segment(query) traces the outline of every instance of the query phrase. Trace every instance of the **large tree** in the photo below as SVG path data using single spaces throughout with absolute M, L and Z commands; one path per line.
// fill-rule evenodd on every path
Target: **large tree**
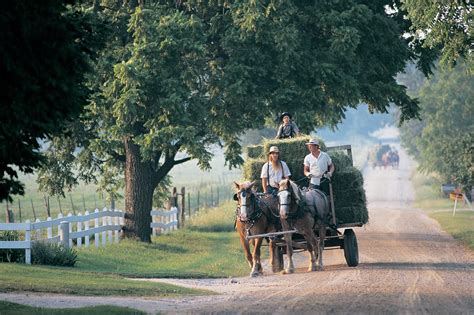
M 474 82 L 466 70 L 467 65 L 461 62 L 453 70 L 442 70 L 435 73 L 431 80 L 425 82 L 419 93 L 420 102 L 422 109 L 421 113 L 422 121 L 412 121 L 402 131 L 402 139 L 411 154 L 415 156 L 421 169 L 427 172 L 434 172 L 440 175 L 443 181 L 448 182 L 452 181 L 461 186 L 468 196 L 474 184 L 474 121 L 472 117 L 472 99 L 474 99 Z
M 84 84 L 83 74 L 88 68 L 87 63 L 94 45 L 87 40 L 92 38 L 90 24 L 85 16 L 68 10 L 65 1 L 60 0 L 34 1 L 17 0 L 9 3 L 3 7 L 0 17 L 0 75 L 3 79 L 0 93 L 0 201 L 7 199 L 11 200 L 11 195 L 24 193 L 24 186 L 18 179 L 18 170 L 29 174 L 40 164 L 41 156 L 39 151 L 41 140 L 55 134 L 61 134 L 67 122 L 78 117 L 85 103 L 87 90 Z
M 125 174 L 126 234 L 150 242 L 150 215 L 153 192 L 174 166 L 192 159 L 198 159 L 200 167 L 207 168 L 212 155 L 208 146 L 218 144 L 225 148 L 225 158 L 231 168 L 242 163 L 239 136 L 249 128 L 261 127 L 267 119 L 284 110 L 292 112 L 304 130 L 309 131 L 318 126 L 335 124 L 343 118 L 345 107 L 355 107 L 361 102 L 368 103 L 371 111 L 386 112 L 390 102 L 401 108 L 402 120 L 417 117 L 418 103 L 406 95 L 405 87 L 397 84 L 394 77 L 413 56 L 405 40 L 399 12 L 388 14 L 385 8 L 391 1 L 236 1 L 154 1 L 142 2 L 106 1 L 100 6 L 94 6 L 99 16 L 108 21 L 111 31 L 107 46 L 102 52 L 94 74 L 89 81 L 94 92 L 80 120 L 71 125 L 70 140 L 81 148 L 74 153 L 80 175 L 91 179 L 98 174 Z M 51 163 L 41 175 L 46 190 L 52 187 L 47 183 L 73 183 L 75 178 L 74 172 L 63 172 L 72 165 Z M 75 146 L 68 140 L 53 140 L 49 154 L 67 156 Z M 54 186 L 52 192 L 60 193 L 65 185 Z
M 410 31 L 413 33 L 413 43 L 418 43 L 427 48 L 440 55 L 441 64 L 445 66 L 453 66 L 457 60 L 464 59 L 468 66 L 467 69 L 472 73 L 474 70 L 474 58 L 472 53 L 474 48 L 472 33 L 474 26 L 474 14 L 472 1 L 466 0 L 452 0 L 448 1 L 430 0 L 402 0 L 401 8 L 407 11 L 407 16 L 412 24 Z

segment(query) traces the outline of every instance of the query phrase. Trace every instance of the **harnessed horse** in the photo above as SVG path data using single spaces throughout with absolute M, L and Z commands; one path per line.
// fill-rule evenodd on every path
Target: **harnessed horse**
M 325 194 L 318 190 L 309 190 L 305 192 L 301 191 L 293 181 L 289 180 L 282 180 L 279 185 L 279 191 L 278 195 L 279 199 L 280 215 L 282 226 L 284 231 L 288 231 L 292 228 L 296 229 L 300 235 L 301 233 L 307 242 L 307 247 L 310 254 L 310 261 L 308 271 L 323 270 L 323 264 L 322 255 L 324 247 L 324 240 L 326 236 L 326 230 L 327 226 L 326 222 L 330 212 L 329 203 Z M 292 257 L 293 251 L 291 234 L 285 234 L 285 239 L 287 246 L 288 263 L 284 273 L 294 273 L 294 267 Z M 316 238 L 314 230 L 318 229 L 319 240 Z M 318 259 L 318 264 L 315 263 Z
M 242 247 L 243 247 L 245 256 L 251 268 L 250 276 L 254 277 L 262 274 L 263 270 L 261 265 L 260 254 L 260 248 L 262 244 L 263 238 L 254 238 L 249 241 L 246 236 L 275 232 L 278 223 L 278 219 L 271 209 L 277 209 L 279 204 L 270 196 L 258 196 L 253 189 L 254 182 L 238 183 L 234 181 L 237 191 L 233 198 L 238 202 L 235 227 L 239 234 Z M 270 261 L 272 266 L 273 272 L 279 272 L 280 268 L 274 255 L 274 244 L 272 239 L 269 240 L 270 256 Z M 252 254 L 249 247 L 252 243 L 254 247 Z

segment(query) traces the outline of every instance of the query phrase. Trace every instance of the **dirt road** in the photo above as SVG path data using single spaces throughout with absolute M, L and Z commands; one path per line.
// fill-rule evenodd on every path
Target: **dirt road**
M 290 275 L 272 275 L 266 265 L 266 275 L 259 278 L 252 278 L 184 280 L 156 279 L 149 281 L 162 281 L 189 287 L 209 289 L 221 293 L 215 296 L 155 300 L 121 297 L 71 297 L 63 296 L 50 299 L 44 296 L 38 299 L 17 294 L 0 294 L 0 299 L 51 307 L 65 307 L 104 304 L 122 305 L 144 310 L 148 312 L 181 313 L 279 314 L 292 313 L 340 313 L 344 314 L 363 313 L 413 313 L 474 314 L 474 253 L 461 246 L 440 229 L 439 225 L 421 211 L 412 208 L 413 189 L 409 180 L 412 164 L 404 152 L 400 150 L 401 161 L 399 170 L 367 169 L 364 175 L 368 200 L 370 222 L 365 227 L 356 229 L 359 245 L 360 265 L 352 269 L 346 265 L 342 250 L 324 251 L 325 271 L 306 273 L 307 253 L 299 253 L 296 261 L 297 273 Z

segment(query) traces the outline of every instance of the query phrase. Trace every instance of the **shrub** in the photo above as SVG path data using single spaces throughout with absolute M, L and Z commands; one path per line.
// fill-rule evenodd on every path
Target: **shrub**
M 77 252 L 72 248 L 67 248 L 60 244 L 55 244 L 44 242 L 34 242 L 32 248 L 32 263 L 35 264 L 47 265 L 60 266 L 68 266 L 73 267 L 77 260 Z
M 5 262 L 24 262 L 24 249 L 0 249 L 0 261 Z M 16 231 L 3 231 L 1 232 L 0 233 L 0 241 L 19 241 L 20 239 L 20 234 Z

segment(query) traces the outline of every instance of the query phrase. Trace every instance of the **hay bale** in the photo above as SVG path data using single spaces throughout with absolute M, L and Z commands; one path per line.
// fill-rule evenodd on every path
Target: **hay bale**
M 335 207 L 336 209 L 336 214 L 337 222 L 338 224 L 347 223 L 356 223 L 360 222 L 364 224 L 368 222 L 368 212 L 366 211 L 360 211 L 360 209 L 352 206 L 347 206 L 349 207 Z
M 339 223 L 354 223 L 359 222 L 364 223 L 368 223 L 368 214 L 365 191 L 363 187 L 363 177 L 360 171 L 351 166 L 343 169 L 336 170 L 332 179 L 335 209 L 337 221 Z
M 257 190 L 258 191 L 262 191 L 261 181 L 260 176 L 262 167 L 265 162 L 265 160 L 261 159 L 254 159 L 249 158 L 245 162 L 243 166 L 243 175 L 245 180 L 251 181 L 255 181 L 255 185 L 254 186 Z
M 245 150 L 248 158 L 256 159 L 264 157 L 263 152 L 263 145 L 250 145 L 252 146 L 247 146 Z
M 278 146 L 280 153 L 282 159 L 286 161 L 292 158 L 301 159 L 301 163 L 306 155 L 309 153 L 305 143 L 306 143 L 310 140 L 310 136 L 300 136 L 295 138 L 281 139 L 275 139 L 267 140 L 263 142 L 264 152 L 268 152 L 271 146 Z M 321 148 L 324 152 L 326 150 L 326 146 L 323 141 L 319 138 Z
M 329 156 L 330 156 L 332 160 L 337 172 L 337 170 L 342 170 L 353 166 L 353 162 L 350 157 L 346 154 L 342 152 L 338 151 L 334 151 L 336 152 L 329 152 Z
M 352 161 L 347 155 L 339 151 L 329 152 L 336 169 L 332 178 L 336 217 L 338 223 L 368 223 L 368 217 L 365 192 L 363 186 L 363 178 L 361 172 L 352 166 Z M 261 192 L 261 181 L 260 177 L 262 165 L 267 161 L 267 155 L 261 152 L 268 152 L 270 146 L 275 145 L 279 147 L 281 159 L 287 163 L 292 174 L 291 178 L 301 187 L 307 187 L 310 181 L 304 177 L 304 168 L 303 164 L 304 158 L 309 152 L 305 144 L 310 138 L 306 136 L 296 138 L 277 140 L 267 140 L 261 145 L 250 149 L 251 153 L 256 158 L 248 158 L 244 164 L 243 169 L 245 180 L 255 181 L 257 190 Z M 325 143 L 321 141 L 322 150 L 326 151 Z M 257 154 L 258 150 L 260 155 Z

